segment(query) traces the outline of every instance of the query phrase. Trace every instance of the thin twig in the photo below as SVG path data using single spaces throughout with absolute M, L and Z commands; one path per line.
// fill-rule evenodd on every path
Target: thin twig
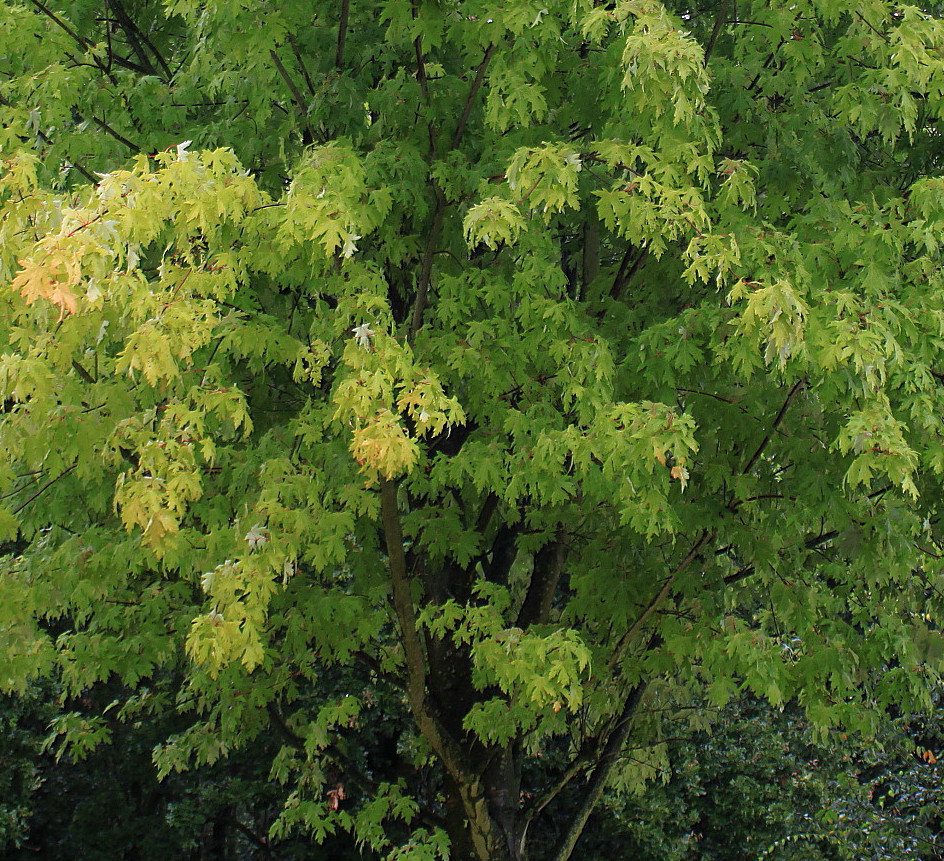
M 51 479 L 41 487 L 27 500 L 10 513 L 14 516 L 16 515 L 37 498 L 51 486 L 62 478 L 76 469 L 77 464 L 73 464 L 72 466 L 66 469 L 53 479 Z
M 27 488 L 37 483 L 45 473 L 40 471 L 31 479 L 20 486 L 4 494 L 0 495 L 0 500 L 20 495 Z
M 891 42 L 888 36 L 877 29 L 862 15 L 860 11 L 856 10 L 855 15 L 871 30 L 888 44 Z

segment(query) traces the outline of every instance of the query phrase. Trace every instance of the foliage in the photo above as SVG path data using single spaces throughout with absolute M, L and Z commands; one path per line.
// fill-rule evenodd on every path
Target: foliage
M 265 780 L 276 743 L 259 743 L 212 766 L 205 766 L 159 783 L 151 762 L 152 747 L 186 725 L 172 710 L 154 714 L 149 719 L 121 722 L 103 701 L 116 692 L 102 684 L 65 708 L 87 713 L 105 712 L 110 718 L 111 738 L 80 758 L 48 742 L 48 725 L 57 712 L 55 688 L 30 689 L 25 696 L 5 697 L 0 704 L 0 746 L 3 750 L 4 810 L 16 807 L 20 827 L 16 833 L 0 832 L 0 848 L 8 861 L 40 857 L 54 861 L 76 858 L 111 859 L 123 856 L 152 861 L 175 856 L 194 860 L 214 857 L 218 861 L 272 857 L 265 833 L 283 805 L 285 792 Z M 310 849 L 302 839 L 281 844 L 278 857 L 286 859 L 310 857 Z M 30 782 L 13 783 L 19 775 L 28 776 Z
M 822 0 L 793 4 L 450 0 L 245 4 L 225 0 L 6 2 L 0 28 L 0 304 L 0 541 L 0 685 L 16 692 L 42 674 L 58 675 L 66 703 L 110 683 L 123 690 L 108 713 L 132 723 L 151 708 L 162 677 L 186 674 L 167 698 L 191 722 L 154 754 L 161 776 L 214 763 L 276 730 L 285 742 L 270 764 L 288 799 L 271 835 L 342 839 L 390 858 L 522 859 L 527 854 L 567 861 L 604 789 L 635 790 L 667 767 L 664 715 L 704 700 L 721 707 L 740 687 L 779 705 L 795 700 L 816 728 L 872 732 L 889 709 L 929 707 L 944 655 L 939 629 L 944 319 L 939 121 L 944 109 L 944 26 L 937 8 Z M 78 710 L 59 716 L 53 729 L 75 757 L 115 737 L 110 715 Z M 374 766 L 366 726 L 390 713 L 396 741 Z M 555 846 L 539 837 L 553 799 L 570 799 Z M 646 756 L 620 759 L 630 735 Z
M 0 849 L 11 850 L 22 845 L 30 829 L 30 817 L 34 796 L 41 783 L 40 771 L 36 764 L 41 737 L 34 727 L 30 726 L 31 713 L 42 708 L 38 693 L 32 690 L 28 695 L 17 697 L 5 695 L 0 699 L 0 760 L 3 764 L 0 774 Z
M 620 853 L 643 859 L 729 859 L 733 854 L 776 861 L 830 861 L 836 859 L 938 858 L 940 851 L 941 812 L 940 769 L 934 750 L 940 750 L 940 734 L 930 728 L 939 725 L 939 711 L 920 717 L 889 719 L 881 725 L 877 738 L 866 743 L 840 732 L 818 741 L 809 723 L 795 709 L 779 710 L 745 696 L 728 705 L 709 729 L 670 743 L 671 775 L 642 795 L 606 802 L 610 818 L 601 809 L 588 833 L 593 845 L 585 847 L 595 857 L 611 857 Z

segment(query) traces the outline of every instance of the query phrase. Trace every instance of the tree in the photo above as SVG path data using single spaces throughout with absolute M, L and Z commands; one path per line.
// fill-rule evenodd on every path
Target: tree
M 161 774 L 214 760 L 271 732 L 285 741 L 271 772 L 292 790 L 274 834 L 343 835 L 390 858 L 568 859 L 604 789 L 638 787 L 665 765 L 662 720 L 680 708 L 696 726 L 706 718 L 692 703 L 724 704 L 740 686 L 777 704 L 796 699 L 817 727 L 869 731 L 894 704 L 927 706 L 941 669 L 940 570 L 944 315 L 940 248 L 944 235 L 939 121 L 944 109 L 944 29 L 939 8 L 828 0 L 790 4 L 455 0 L 261 3 L 129 0 L 6 3 L 0 30 L 2 356 L 0 682 L 14 692 L 38 674 L 58 674 L 69 704 L 104 681 L 125 691 L 110 711 L 131 722 L 170 701 L 193 721 L 154 754 Z M 109 716 L 75 708 L 54 726 L 77 753 L 110 736 Z M 184 672 L 175 700 L 152 698 L 164 675 Z M 552 843 L 541 825 L 550 805 L 565 822 Z

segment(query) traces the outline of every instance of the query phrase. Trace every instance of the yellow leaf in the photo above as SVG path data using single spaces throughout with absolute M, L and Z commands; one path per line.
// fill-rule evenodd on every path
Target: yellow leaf
M 73 314 L 77 309 L 77 298 L 72 288 L 79 283 L 81 276 L 79 262 L 76 257 L 68 258 L 60 251 L 54 251 L 48 255 L 42 263 L 37 263 L 31 258 L 18 261 L 22 269 L 14 278 L 11 285 L 14 289 L 20 292 L 28 304 L 32 304 L 38 299 L 45 299 L 60 307 L 59 321 L 68 313 Z
M 400 423 L 399 418 L 389 410 L 384 409 L 377 412 L 373 419 L 355 429 L 351 445 L 352 454 L 362 467 L 379 471 L 386 479 L 409 472 L 415 464 L 419 452 L 414 441 L 409 438 Z

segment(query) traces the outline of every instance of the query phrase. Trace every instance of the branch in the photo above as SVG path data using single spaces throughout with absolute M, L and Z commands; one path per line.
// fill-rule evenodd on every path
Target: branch
M 839 530 L 832 529 L 821 533 L 804 540 L 803 545 L 804 549 L 811 550 L 817 550 L 839 535 Z M 756 571 L 756 566 L 752 564 L 743 567 L 736 572 L 725 577 L 723 581 L 725 585 L 731 585 L 752 576 Z M 890 489 L 886 487 L 866 497 L 872 499 Z
M 88 50 L 92 45 L 89 41 L 81 37 L 64 22 L 42 3 L 37 0 L 29 0 L 41 13 L 45 15 L 65 32 L 83 49 Z
M 169 82 L 173 76 L 168 65 L 145 34 L 127 13 L 118 0 L 109 0 L 109 4 L 115 14 L 115 18 L 124 31 L 131 46 L 143 67 L 147 67 L 151 74 L 157 73 L 142 46 L 142 43 L 149 48 L 159 64 L 164 75 L 165 81 Z
M 855 14 L 870 30 L 884 40 L 887 45 L 891 42 L 888 36 L 877 29 L 862 15 L 860 11 L 856 10 Z
M 337 42 L 335 61 L 335 67 L 339 70 L 343 69 L 344 54 L 349 15 L 349 4 L 350 0 L 342 0 L 339 20 Z
M 602 753 L 583 792 L 579 805 L 550 857 L 550 861 L 568 861 L 591 813 L 599 801 L 629 733 L 634 715 L 642 699 L 646 689 L 646 682 L 641 682 L 632 688 L 626 698 L 622 711 L 614 728 L 607 740 Z
M 390 479 L 380 478 L 381 516 L 387 551 L 395 611 L 403 645 L 407 676 L 406 692 L 410 710 L 417 727 L 440 759 L 446 771 L 457 785 L 473 844 L 481 857 L 487 857 L 491 847 L 497 845 L 496 824 L 487 812 L 487 802 L 481 776 L 481 763 L 473 761 L 442 723 L 428 699 L 426 687 L 426 659 L 417 627 L 415 608 L 412 599 L 398 505 L 396 483 Z
M 34 476 L 22 485 L 14 488 L 6 493 L 0 495 L 0 500 L 20 495 L 25 489 L 35 484 L 43 477 L 44 473 L 40 471 L 32 475 Z M 26 477 L 32 474 L 28 473 L 21 477 Z
M 424 101 L 428 102 L 429 95 L 428 90 L 428 81 L 425 70 L 425 61 L 422 46 L 422 37 L 418 35 L 414 41 L 414 50 L 417 68 L 416 75 Z M 418 18 L 418 0 L 412 0 L 412 17 L 414 21 Z M 430 132 L 432 149 L 435 149 L 432 129 Z
M 89 181 L 93 184 L 97 184 L 98 180 L 94 175 L 78 162 L 74 161 L 63 162 L 68 167 L 73 167 Z M 36 135 L 49 146 L 53 145 L 52 139 L 40 129 L 36 128 Z M 0 97 L 0 105 L 10 108 L 15 107 L 12 103 L 1 95 Z
M 54 478 L 50 480 L 37 490 L 32 496 L 10 513 L 14 516 L 21 512 L 24 508 L 37 498 L 51 486 L 62 478 L 76 469 L 77 464 L 73 464 Z
M 517 539 L 520 529 L 519 525 L 513 526 L 503 523 L 498 529 L 491 550 L 491 560 L 487 562 L 483 559 L 482 566 L 488 580 L 497 583 L 507 583 L 508 575 L 515 560 L 518 552 Z
M 107 5 L 111 7 L 114 14 L 115 22 L 123 29 L 128 44 L 138 59 L 139 66 L 147 70 L 148 74 L 156 75 L 156 71 L 151 60 L 145 51 L 142 43 L 137 34 L 137 29 L 117 0 L 108 0 Z M 106 26 L 110 34 L 109 23 L 106 18 Z
M 833 529 L 822 532 L 803 541 L 803 547 L 808 550 L 817 550 L 839 535 L 839 530 Z M 756 571 L 755 565 L 751 564 L 740 569 L 724 578 L 724 584 L 729 585 L 739 582 L 753 575 Z M 873 500 L 881 497 L 891 489 L 891 484 L 868 494 L 864 499 Z
M 363 774 L 354 762 L 332 743 L 330 747 L 330 752 L 345 768 L 344 776 L 371 797 L 376 797 L 380 791 L 380 784 Z M 417 803 L 417 815 L 424 823 L 433 828 L 445 828 L 445 821 L 418 799 L 414 799 Z
M 93 47 L 93 43 L 81 36 L 39 0 L 28 0 L 36 9 L 51 20 L 74 40 L 82 49 L 87 51 Z M 109 60 L 126 69 L 144 74 L 148 74 L 152 71 L 138 64 L 114 54 L 109 53 Z M 108 68 L 103 65 L 100 58 L 94 58 L 94 66 L 108 76 Z
M 457 744 L 432 711 L 427 697 L 426 658 L 417 626 L 416 613 L 412 597 L 397 498 L 397 485 L 392 480 L 381 478 L 380 483 L 381 515 L 391 578 L 393 604 L 404 652 L 406 668 L 406 694 L 417 726 L 429 741 L 447 769 L 455 776 L 464 780 L 472 770 Z
M 704 65 L 707 66 L 710 57 L 713 51 L 725 21 L 730 3 L 730 0 L 720 0 L 714 25 L 708 42 L 704 50 Z
M 288 41 L 294 56 L 311 95 L 315 96 L 317 92 L 296 42 L 294 38 L 288 36 Z
M 97 382 L 91 375 L 77 360 L 72 360 L 72 366 L 73 368 L 85 382 L 93 385 Z
M 423 315 L 428 302 L 428 291 L 430 283 L 434 255 L 446 209 L 446 198 L 438 184 L 435 188 L 437 203 L 430 226 L 426 245 L 424 251 L 408 335 L 408 342 L 412 344 L 418 331 L 422 324 Z
M 244 836 L 250 843 L 263 850 L 267 855 L 271 856 L 272 848 L 266 837 L 257 835 L 246 825 L 233 817 L 231 817 L 225 820 L 227 824 L 234 828 Z
M 769 443 L 773 435 L 782 423 L 786 415 L 788 409 L 793 399 L 808 381 L 808 376 L 805 376 L 796 382 L 788 394 L 769 430 L 754 453 L 741 471 L 741 475 L 747 475 L 751 470 L 756 462 L 762 454 Z
M 266 709 L 272 723 L 282 738 L 292 747 L 297 750 L 301 751 L 305 751 L 305 744 L 304 739 L 292 730 L 287 723 L 274 703 L 271 702 L 267 704 Z
M 709 530 L 704 530 L 687 555 L 671 573 L 658 593 L 650 602 L 642 613 L 621 637 L 613 651 L 609 664 L 610 670 L 614 669 L 625 646 L 643 626 L 668 596 L 675 582 L 677 576 L 685 570 L 700 554 L 705 545 L 715 536 Z
M 464 134 L 466 124 L 471 113 L 475 98 L 480 88 L 490 61 L 498 45 L 492 42 L 486 50 L 485 54 L 478 68 L 468 94 L 456 129 L 452 140 L 451 149 L 454 150 L 458 148 Z
M 88 181 L 94 185 L 97 185 L 99 181 L 94 175 L 79 162 L 73 158 L 66 162 L 66 165 L 74 168 Z M 53 142 L 49 138 L 44 135 L 43 136 L 49 145 Z
M 493 492 L 489 492 L 476 520 L 475 531 L 483 535 L 491 521 L 491 519 L 498 507 L 499 501 L 498 495 Z
M 315 138 L 307 119 L 307 110 L 305 105 L 305 101 L 300 92 L 288 73 L 274 49 L 269 51 L 277 70 L 290 91 L 293 100 L 296 105 L 298 115 L 303 124 L 304 130 L 308 139 L 308 143 L 314 142 Z
M 691 394 L 700 395 L 720 401 L 737 407 L 742 412 L 749 415 L 746 409 L 736 399 L 722 396 L 718 394 L 700 390 L 681 388 L 677 388 L 676 391 L 681 394 Z
M 412 343 L 422 323 L 423 315 L 428 302 L 428 292 L 430 284 L 433 260 L 447 205 L 445 195 L 437 184 L 435 190 L 437 201 L 430 227 L 421 265 L 421 270 L 407 340 Z M 490 61 L 498 45 L 492 43 L 486 50 L 466 98 L 464 106 L 451 143 L 451 149 L 456 150 L 460 145 L 472 107 Z M 418 77 L 422 69 L 423 81 L 420 83 L 426 97 L 427 93 L 423 84 L 425 80 L 425 71 L 422 62 L 421 46 L 417 40 L 416 48 L 418 56 Z
M 522 812 L 523 823 L 522 834 L 522 842 L 527 830 L 528 823 L 536 816 L 569 784 L 572 779 L 592 766 L 593 761 L 588 752 L 589 743 L 598 739 L 594 738 L 587 740 L 558 779 L 550 786 L 541 793 L 533 798 Z
M 90 120 L 101 129 L 135 153 L 140 152 L 140 148 L 103 121 L 92 115 Z
M 396 496 L 397 490 L 396 484 L 388 479 L 380 479 L 381 513 L 391 576 L 394 608 L 398 621 L 405 654 L 407 675 L 407 687 L 411 702 L 416 702 L 425 709 L 425 692 L 426 680 L 425 657 L 417 628 L 416 614 L 410 590 L 407 561 L 403 545 L 403 538 Z
M 534 557 L 533 568 L 527 592 L 516 621 L 516 626 L 525 630 L 532 625 L 546 622 L 549 616 L 554 596 L 563 571 L 567 548 L 566 544 L 559 533 L 556 539 L 541 549 Z
M 618 299 L 625 285 L 630 281 L 644 261 L 647 255 L 647 249 L 643 248 L 637 256 L 630 267 L 630 262 L 635 246 L 630 243 L 622 259 L 610 291 L 610 298 L 614 300 Z
M 269 702 L 266 707 L 271 722 L 282 737 L 290 746 L 301 752 L 305 751 L 305 740 L 290 728 L 274 703 Z M 345 765 L 350 771 L 346 773 L 346 777 L 372 795 L 376 795 L 379 785 L 361 773 L 349 757 L 342 752 L 336 745 L 330 744 L 330 753 Z M 443 827 L 443 822 L 436 814 L 420 803 L 418 809 L 418 814 L 422 820 L 432 827 Z

